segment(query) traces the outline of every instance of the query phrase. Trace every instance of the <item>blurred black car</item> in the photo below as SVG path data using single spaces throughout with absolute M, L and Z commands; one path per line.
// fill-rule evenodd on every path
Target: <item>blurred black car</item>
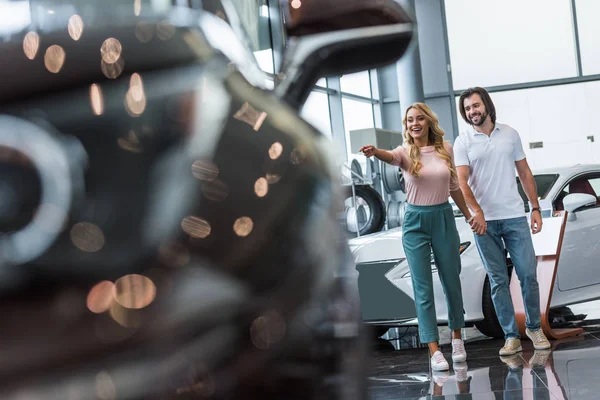
M 352 72 L 393 62 L 401 56 L 412 37 L 412 22 L 394 1 L 325 1 L 303 1 L 300 9 L 285 9 L 289 40 L 282 77 L 274 93 L 264 88 L 265 79 L 236 29 L 235 12 L 225 0 L 210 12 L 178 8 L 156 15 L 147 3 L 112 2 L 101 6 L 31 1 L 31 25 L 4 35 L 0 45 L 0 357 L 0 397 L 4 399 L 337 398 L 365 398 L 364 361 L 359 310 L 348 249 L 336 220 L 339 187 L 326 140 L 296 113 L 320 76 Z

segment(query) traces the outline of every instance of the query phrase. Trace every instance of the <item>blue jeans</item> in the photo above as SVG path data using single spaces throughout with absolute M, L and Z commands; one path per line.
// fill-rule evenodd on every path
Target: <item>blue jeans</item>
M 537 262 L 530 231 L 530 227 L 526 217 L 520 217 L 502 220 L 487 221 L 487 233 L 481 236 L 475 235 L 475 240 L 477 247 L 490 281 L 493 302 L 498 319 L 507 339 L 512 337 L 516 338 L 520 336 L 516 322 L 509 284 L 509 278 L 506 264 L 505 247 L 508 251 L 521 284 L 521 288 L 526 314 L 526 326 L 531 330 L 540 329 L 541 325 L 539 288 L 537 278 Z

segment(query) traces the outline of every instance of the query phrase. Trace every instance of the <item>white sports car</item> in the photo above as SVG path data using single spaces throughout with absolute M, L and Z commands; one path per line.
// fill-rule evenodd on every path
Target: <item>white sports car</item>
M 569 212 L 551 306 L 555 308 L 600 298 L 600 196 L 600 164 L 594 165 L 578 165 L 566 168 L 538 171 L 535 176 L 544 218 L 554 218 L 556 211 L 565 210 Z M 354 256 L 358 273 L 358 285 L 364 321 L 370 325 L 385 327 L 417 324 L 410 273 L 403 250 L 401 227 L 353 239 L 349 243 Z M 494 337 L 504 337 L 492 304 L 489 282 L 476 247 L 470 227 L 456 210 L 456 220 L 461 242 L 462 271 L 461 276 L 466 322 L 474 325 L 484 334 Z M 432 256 L 432 266 L 437 317 L 440 324 L 446 324 L 448 316 L 445 298 Z M 519 183 L 519 187 L 526 211 L 529 205 Z M 507 268 L 513 268 L 507 255 Z

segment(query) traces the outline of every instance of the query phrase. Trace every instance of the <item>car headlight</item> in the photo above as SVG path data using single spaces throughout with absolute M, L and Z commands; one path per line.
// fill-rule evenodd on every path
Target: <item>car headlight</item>
M 459 254 L 463 255 L 462 254 L 471 244 L 472 243 L 467 241 L 460 244 L 459 249 Z M 432 272 L 437 272 L 437 267 L 435 264 L 435 262 L 433 253 L 432 251 L 430 260 L 431 262 L 432 268 Z
M 472 243 L 468 241 L 460 244 L 459 249 L 459 253 L 462 254 L 471 244 Z
M 471 243 L 467 241 L 460 244 L 459 249 L 459 254 L 463 255 L 462 254 L 466 249 L 470 247 Z M 435 261 L 433 252 L 431 252 L 430 258 L 432 273 L 437 273 L 437 266 L 435 265 Z M 411 274 L 409 272 L 402 276 L 402 278 L 410 278 Z

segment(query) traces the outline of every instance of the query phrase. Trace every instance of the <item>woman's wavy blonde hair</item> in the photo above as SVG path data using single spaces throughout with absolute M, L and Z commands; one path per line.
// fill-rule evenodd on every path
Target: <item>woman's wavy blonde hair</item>
M 414 140 L 408 131 L 407 122 L 407 116 L 409 111 L 414 108 L 421 112 L 427 121 L 429 126 L 428 131 L 428 145 L 434 145 L 436 154 L 445 161 L 447 165 L 452 177 L 456 179 L 457 175 L 455 168 L 452 165 L 450 153 L 445 149 L 443 137 L 445 133 L 440 127 L 437 115 L 424 103 L 415 103 L 407 107 L 403 121 L 404 130 L 403 134 L 404 138 L 404 143 L 408 145 L 409 149 L 409 156 L 411 163 L 408 172 L 414 176 L 419 177 L 419 172 L 422 167 L 421 158 L 421 153 L 420 148 L 415 145 Z

